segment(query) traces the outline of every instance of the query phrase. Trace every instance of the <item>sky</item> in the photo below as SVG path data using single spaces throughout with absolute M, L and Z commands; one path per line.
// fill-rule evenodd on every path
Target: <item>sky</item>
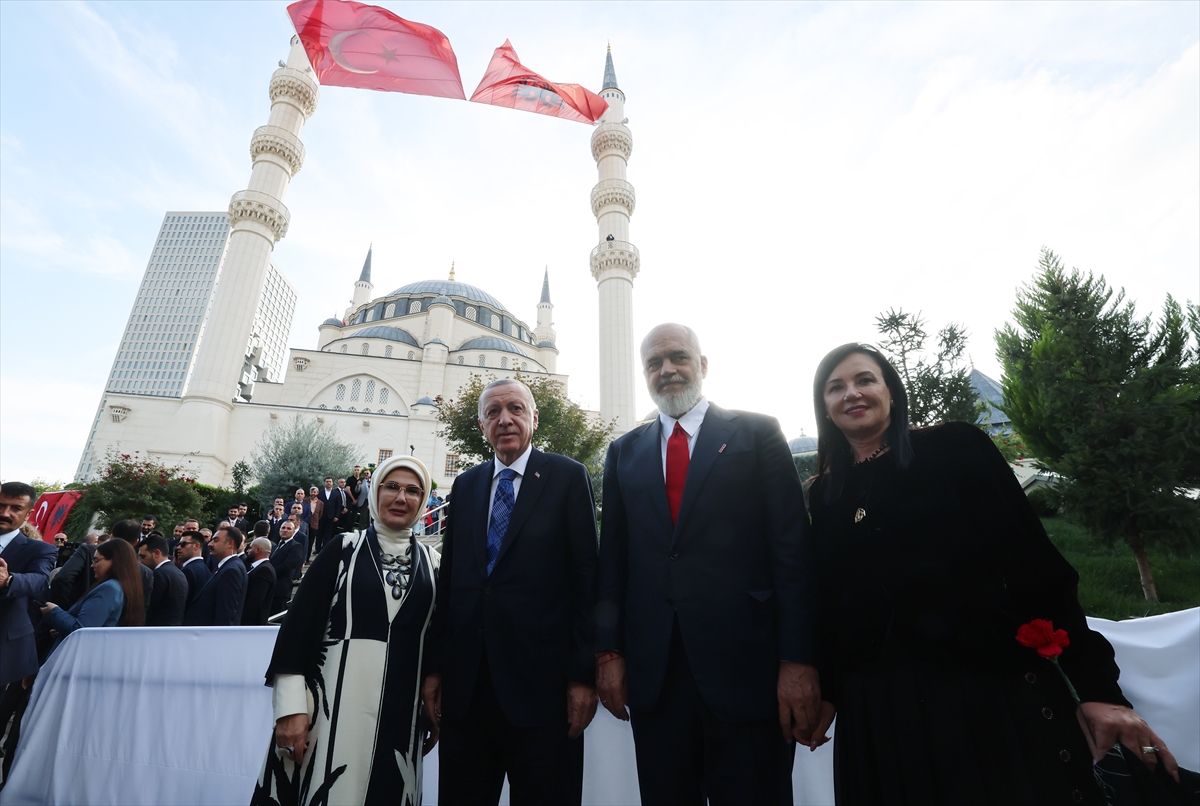
M 630 232 L 643 261 L 634 288 L 634 341 L 660 321 L 680 321 L 696 328 L 709 363 L 705 394 L 721 406 L 766 412 L 778 418 L 787 437 L 814 432 L 812 374 L 824 353 L 846 341 L 878 341 L 874 317 L 891 308 L 922 312 L 932 332 L 953 321 L 968 328 L 970 361 L 993 379 L 1001 376 L 994 339 L 1047 246 L 1069 266 L 1102 275 L 1151 315 L 1171 296 L 1200 300 L 1200 3 L 380 3 L 395 14 L 434 26 L 450 37 L 469 97 L 496 47 L 509 38 L 525 65 L 551 79 L 599 89 L 609 42 L 635 145 L 627 174 L 638 195 Z M 250 176 L 249 140 L 269 114 L 268 82 L 293 33 L 283 2 L 48 3 L 0 2 L 0 478 L 71 480 L 165 210 L 223 211 Z M 459 101 L 327 86 L 301 135 L 308 157 L 286 193 L 292 224 L 273 257 L 300 293 L 289 345 L 314 349 L 320 321 L 345 310 L 370 243 L 376 296 L 419 279 L 444 279 L 454 261 L 457 279 L 484 288 L 530 325 L 548 266 L 562 372 L 575 402 L 598 409 L 598 297 L 587 259 L 599 236 L 588 200 L 597 176 L 585 124 Z M 638 414 L 654 408 L 639 381 Z

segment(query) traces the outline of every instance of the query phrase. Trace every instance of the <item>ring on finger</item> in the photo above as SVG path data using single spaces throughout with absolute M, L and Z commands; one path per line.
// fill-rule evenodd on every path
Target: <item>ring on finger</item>
M 1141 746 L 1140 750 L 1142 754 L 1156 754 L 1160 752 L 1160 748 L 1156 746 Z

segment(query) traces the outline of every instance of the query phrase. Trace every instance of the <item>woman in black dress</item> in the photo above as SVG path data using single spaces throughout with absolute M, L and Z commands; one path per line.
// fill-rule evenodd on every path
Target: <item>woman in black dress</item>
M 339 804 L 388 803 L 397 806 L 418 806 L 421 802 L 422 758 L 437 740 L 427 729 L 419 697 L 424 641 L 434 608 L 438 555 L 417 541 L 411 527 L 424 512 L 431 484 L 427 468 L 413 457 L 390 458 L 377 469 L 369 497 L 373 526 L 329 541 L 304 576 L 280 629 L 266 678 L 272 687 L 276 730 L 251 804 Z
M 1177 779 L 1175 762 L 1164 744 L 1122 696 L 1112 647 L 1103 636 L 1089 629 L 1076 595 L 1078 576 L 1050 542 L 1009 467 L 987 435 L 973 425 L 956 422 L 909 432 L 906 393 L 896 371 L 875 348 L 851 343 L 835 349 L 821 362 L 814 380 L 814 403 L 819 425 L 817 478 L 810 491 L 810 510 L 823 590 L 822 647 L 823 720 L 811 746 L 820 745 L 836 710 L 835 788 L 839 804 L 1105 803 L 1105 785 L 1093 766 L 1093 757 L 1120 764 L 1090 748 L 1084 719 L 1099 748 L 1125 747 L 1135 757 Z M 1058 658 L 1083 702 L 1080 709 L 1052 664 L 1015 640 L 1019 625 L 1041 618 L 1068 632 L 1070 644 Z

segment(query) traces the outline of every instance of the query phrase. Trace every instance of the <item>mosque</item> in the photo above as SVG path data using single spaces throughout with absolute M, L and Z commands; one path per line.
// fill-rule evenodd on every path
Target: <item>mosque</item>
M 320 323 L 314 348 L 274 349 L 266 333 L 288 332 L 292 307 L 267 304 L 292 293 L 272 260 L 273 246 L 287 234 L 290 215 L 282 199 L 305 154 L 298 134 L 318 105 L 319 87 L 299 39 L 293 36 L 291 52 L 270 80 L 271 117 L 251 138 L 252 174 L 247 188 L 234 194 L 226 214 L 168 215 L 144 280 L 145 294 L 194 293 L 194 308 L 137 306 L 179 303 L 178 297 L 139 296 L 80 461 L 76 480 L 94 478 L 110 452 L 139 453 L 182 467 L 202 483 L 229 487 L 233 464 L 250 458 L 263 433 L 300 415 L 334 426 L 340 440 L 355 445 L 365 465 L 408 452 L 425 461 L 443 489 L 451 485 L 462 464 L 437 435 L 438 397 L 452 398 L 474 373 L 547 375 L 567 387 L 567 376 L 559 374 L 548 269 L 532 325 L 487 291 L 456 280 L 452 265 L 447 279 L 421 279 L 375 297 L 369 248 L 345 316 Z M 589 140 L 600 179 L 590 193 L 599 233 L 589 261 L 599 294 L 600 420 L 615 420 L 617 435 L 634 427 L 635 364 L 632 325 L 632 287 L 640 266 L 639 251 L 628 239 L 635 194 L 625 175 L 633 141 L 624 116 L 624 99 L 608 52 L 600 94 L 610 106 Z M 205 227 L 196 241 L 168 227 Z M 209 273 L 198 271 L 191 255 L 211 261 Z

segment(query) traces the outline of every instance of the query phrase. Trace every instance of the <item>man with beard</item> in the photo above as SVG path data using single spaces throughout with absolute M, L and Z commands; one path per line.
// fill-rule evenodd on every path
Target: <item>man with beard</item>
M 641 798 L 643 804 L 695 804 L 792 803 L 791 772 L 796 741 L 807 742 L 817 722 L 820 700 L 814 657 L 812 583 L 806 553 L 807 520 L 800 481 L 777 420 L 758 414 L 720 409 L 702 397 L 702 382 L 708 366 L 694 331 L 680 324 L 655 326 L 640 346 L 643 371 L 660 416 L 612 442 L 605 462 L 597 617 L 597 688 L 602 704 L 619 719 L 632 719 Z
M 25 536 L 20 530 L 28 518 L 38 494 L 32 486 L 19 482 L 5 482 L 0 487 L 0 687 L 37 673 L 38 664 L 30 602 L 45 597 L 51 572 L 54 568 L 56 552 L 52 545 Z

